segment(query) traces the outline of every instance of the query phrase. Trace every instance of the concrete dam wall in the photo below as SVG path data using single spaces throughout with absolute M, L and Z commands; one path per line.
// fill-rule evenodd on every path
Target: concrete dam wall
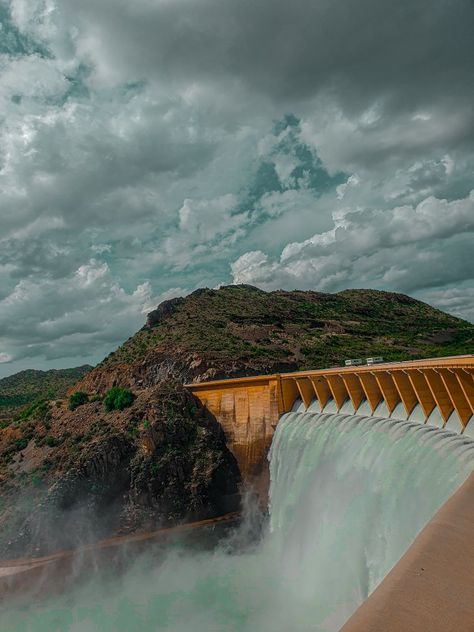
M 456 357 L 357 367 L 347 367 L 188 385 L 193 393 L 223 426 L 229 447 L 236 458 L 245 483 L 258 485 L 265 477 L 268 465 L 267 455 L 280 418 L 288 422 L 286 413 L 325 415 L 328 424 L 335 414 L 364 423 L 370 420 L 392 423 L 403 431 L 403 424 L 411 433 L 415 424 L 427 435 L 440 435 L 457 444 L 465 438 L 466 450 L 471 451 L 474 432 L 474 355 Z M 428 523 L 399 561 L 341 629 L 345 632 L 445 631 L 474 630 L 474 607 L 472 599 L 472 579 L 474 568 L 474 476 L 473 473 Z
M 474 437 L 474 355 L 355 367 L 348 367 L 190 384 L 188 388 L 221 424 L 226 434 L 228 446 L 236 458 L 243 477 L 248 482 L 261 474 L 267 466 L 267 455 L 278 420 L 283 414 L 292 410 L 296 402 L 305 410 L 311 407 L 314 411 L 347 412 L 424 423 Z

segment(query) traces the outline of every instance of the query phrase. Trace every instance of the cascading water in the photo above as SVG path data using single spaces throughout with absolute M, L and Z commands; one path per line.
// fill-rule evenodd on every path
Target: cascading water
M 268 532 L 254 548 L 236 551 L 225 543 L 214 552 L 197 552 L 184 548 L 170 550 L 158 566 L 141 556 L 130 571 L 114 580 L 95 577 L 72 593 L 16 610 L 10 607 L 0 611 L 0 629 L 15 632 L 56 630 L 129 632 L 133 630 L 173 632 L 247 632 L 328 631 L 337 630 L 400 557 L 423 526 L 474 468 L 474 441 L 429 426 L 353 415 L 292 412 L 285 415 L 279 422 L 270 453 L 270 518 Z
M 286 415 L 279 423 L 270 453 L 271 471 L 270 509 L 271 529 L 283 539 L 281 574 L 286 574 L 300 584 L 297 590 L 311 605 L 317 630 L 337 630 L 354 610 L 369 594 L 401 556 L 417 534 L 441 505 L 474 468 L 474 442 L 432 427 L 387 419 L 335 414 L 293 412 Z

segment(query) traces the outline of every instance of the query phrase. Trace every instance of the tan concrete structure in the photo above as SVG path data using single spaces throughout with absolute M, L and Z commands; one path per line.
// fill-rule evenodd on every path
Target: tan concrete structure
M 238 461 L 244 479 L 248 479 L 260 473 L 265 466 L 266 455 L 278 420 L 282 414 L 291 410 L 296 400 L 300 399 L 307 409 L 312 401 L 317 400 L 322 411 L 331 399 L 338 411 L 349 402 L 351 412 L 356 412 L 365 400 L 373 413 L 383 403 L 390 416 L 398 405 L 402 405 L 407 419 L 417 407 L 421 410 L 425 423 L 436 410 L 443 426 L 450 420 L 450 428 L 462 433 L 474 414 L 474 355 L 394 363 L 387 363 L 368 366 L 346 367 L 190 384 L 190 390 L 221 424 L 226 434 L 228 446 Z
M 405 554 L 381 583 L 342 628 L 340 632 L 474 632 L 474 473 L 445 504 L 422 531 Z
M 406 420 L 418 412 L 418 422 L 427 422 L 474 436 L 474 355 L 367 366 L 348 367 L 188 385 L 192 392 L 214 415 L 224 428 L 229 447 L 236 457 L 245 481 L 265 469 L 267 451 L 280 415 L 291 410 L 298 399 L 306 409 L 316 401 L 318 409 L 324 411 L 330 403 L 333 411 L 357 412 L 364 403 L 373 414 L 397 417 L 401 407 Z M 474 473 L 462 487 L 450 498 L 419 535 L 406 553 L 381 583 L 344 626 L 340 632 L 474 632 Z
M 237 460 L 243 479 L 248 483 L 265 474 L 266 457 L 281 410 L 281 389 L 279 376 L 260 377 L 218 381 L 191 385 L 189 387 L 202 404 L 214 415 L 224 429 L 228 447 Z

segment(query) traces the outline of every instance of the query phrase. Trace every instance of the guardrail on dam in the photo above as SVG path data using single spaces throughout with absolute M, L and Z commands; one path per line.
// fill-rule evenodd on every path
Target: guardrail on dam
M 281 415 L 291 410 L 298 399 L 306 409 L 313 406 L 316 411 L 348 412 L 426 423 L 474 436 L 474 355 L 461 356 L 353 367 L 345 367 L 189 384 L 188 388 L 221 424 L 225 432 L 229 448 L 237 460 L 244 480 L 248 481 L 259 475 L 266 466 L 266 457 L 276 425 Z
M 276 426 L 281 415 L 295 409 L 359 414 L 363 416 L 386 417 L 436 426 L 474 438 L 474 355 L 366 366 L 348 367 L 194 384 L 189 385 L 190 390 L 223 426 L 229 447 L 238 461 L 245 482 L 257 481 L 266 469 L 266 456 Z M 474 566 L 474 472 L 432 518 L 405 553 L 379 585 L 343 626 L 341 632 L 460 632 L 474 632 L 474 601 L 472 597 Z

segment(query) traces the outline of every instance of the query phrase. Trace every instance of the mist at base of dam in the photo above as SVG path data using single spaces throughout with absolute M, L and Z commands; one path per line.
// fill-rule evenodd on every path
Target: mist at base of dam
M 108 573 L 106 569 L 96 569 L 88 578 L 60 595 L 6 602 L 0 609 L 0 630 L 7 632 L 96 632 L 129 632 L 133 630 L 169 632 L 280 632 L 295 631 L 336 632 L 394 565 L 429 519 L 471 472 L 474 465 L 474 441 L 433 427 L 402 421 L 343 414 L 291 412 L 280 418 L 269 454 L 270 468 L 269 518 L 259 538 L 254 539 L 252 506 L 239 529 L 222 539 L 216 547 L 203 549 L 175 543 L 157 557 L 142 552 L 124 574 Z

